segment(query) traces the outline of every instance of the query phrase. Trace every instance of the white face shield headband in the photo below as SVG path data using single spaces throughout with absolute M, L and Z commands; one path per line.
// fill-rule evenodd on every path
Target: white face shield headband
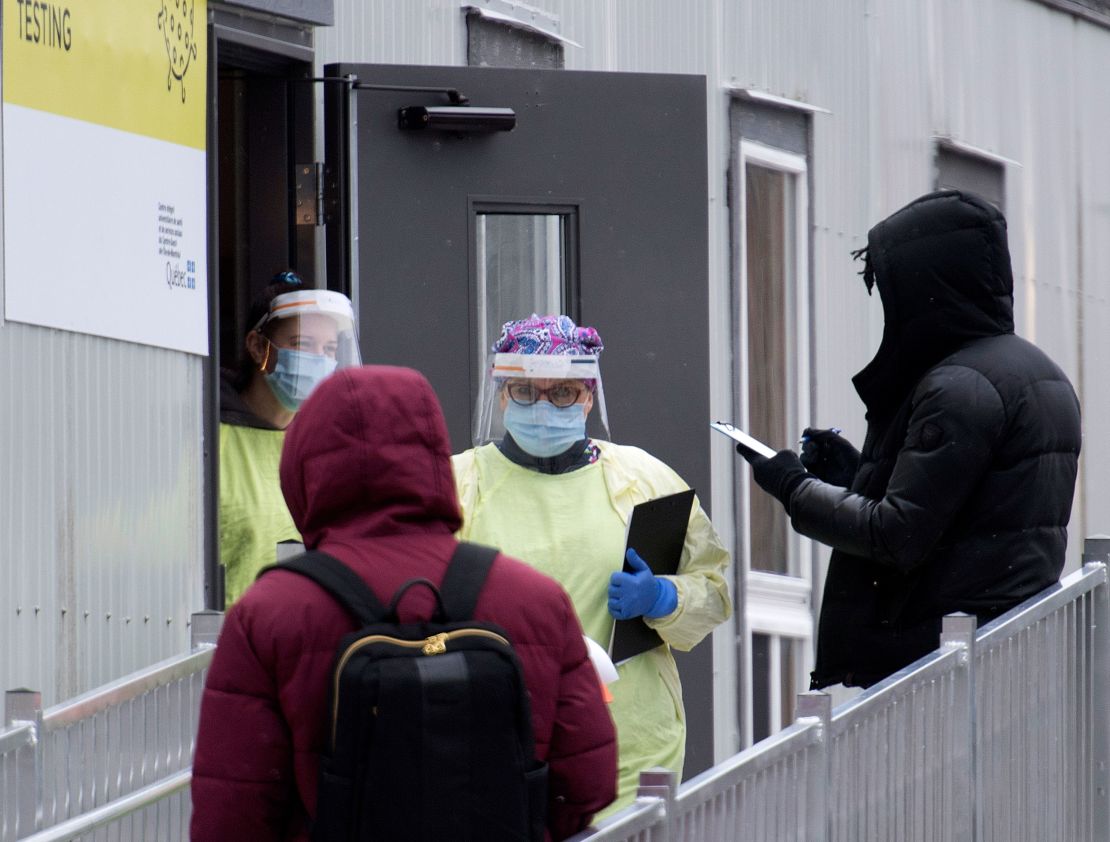
M 269 310 L 256 324 L 253 329 L 261 332 L 272 321 L 305 317 L 302 323 L 307 326 L 319 321 L 311 317 L 318 315 L 329 317 L 337 326 L 337 338 L 335 344 L 328 343 L 327 355 L 334 357 L 337 368 L 362 365 L 353 309 L 350 301 L 344 294 L 329 290 L 299 290 L 278 295 L 271 302 Z

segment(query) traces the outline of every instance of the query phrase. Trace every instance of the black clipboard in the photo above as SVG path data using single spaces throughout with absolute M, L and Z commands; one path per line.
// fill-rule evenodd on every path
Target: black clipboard
M 625 548 L 634 548 L 656 575 L 672 575 L 677 574 L 695 493 L 692 488 L 677 493 L 653 499 L 635 506 L 629 522 Z M 615 620 L 608 652 L 614 663 L 619 663 L 645 651 L 663 645 L 663 641 L 656 631 L 648 627 L 641 616 L 628 620 Z M 631 572 L 626 560 L 623 569 L 627 572 Z

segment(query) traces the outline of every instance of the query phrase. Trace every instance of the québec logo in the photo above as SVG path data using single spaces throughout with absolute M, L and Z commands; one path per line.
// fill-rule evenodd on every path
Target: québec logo
M 182 104 L 186 99 L 185 77 L 193 59 L 197 58 L 198 51 L 195 38 L 194 17 L 196 0 L 161 0 L 161 9 L 158 15 L 158 27 L 163 33 L 169 66 L 167 74 L 167 90 L 171 90 L 175 79 L 180 83 Z
M 177 261 L 167 261 L 165 266 L 166 282 L 169 289 L 180 288 L 192 290 L 196 288 L 196 265 L 194 260 L 187 260 L 184 269 Z

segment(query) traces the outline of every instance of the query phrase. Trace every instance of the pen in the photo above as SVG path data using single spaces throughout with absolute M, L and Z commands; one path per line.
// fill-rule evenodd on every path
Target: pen
M 843 432 L 841 428 L 832 427 L 834 428 L 830 428 L 830 432 L 838 435 Z M 802 436 L 799 440 L 799 444 L 804 444 L 809 440 L 809 436 Z

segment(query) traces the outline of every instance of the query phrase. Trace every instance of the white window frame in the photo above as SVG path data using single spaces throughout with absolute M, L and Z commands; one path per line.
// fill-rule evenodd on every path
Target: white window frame
M 742 653 L 742 682 L 741 741 L 744 746 L 751 745 L 753 732 L 753 667 L 752 634 L 771 635 L 770 698 L 773 731 L 781 726 L 781 679 L 779 654 L 784 639 L 801 642 L 796 687 L 806 688 L 805 678 L 812 668 L 815 627 L 812 605 L 812 541 L 796 535 L 794 554 L 800 576 L 786 576 L 751 570 L 749 491 L 744 467 L 736 484 L 744 514 L 738 529 L 736 557 L 742 558 L 742 574 L 745 578 L 744 602 L 737 643 Z M 741 140 L 735 173 L 736 237 L 739 258 L 735 273 L 738 297 L 738 378 L 740 423 L 746 430 L 749 426 L 749 391 L 746 170 L 749 163 L 793 176 L 795 251 L 793 282 L 786 291 L 786 310 L 793 313 L 795 381 L 793 385 L 796 423 L 808 422 L 810 415 L 810 374 L 809 227 L 808 165 L 805 157 L 753 141 Z M 791 446 L 792 442 L 767 442 L 773 447 Z

